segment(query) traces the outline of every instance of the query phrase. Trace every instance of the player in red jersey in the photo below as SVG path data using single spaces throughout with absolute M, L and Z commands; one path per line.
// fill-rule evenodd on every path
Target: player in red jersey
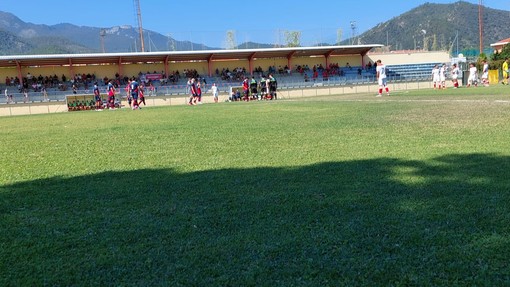
M 146 105 L 144 94 L 145 87 L 144 87 L 143 83 L 139 86 L 138 95 L 139 97 L 138 106 L 140 106 L 142 102 L 145 107 Z

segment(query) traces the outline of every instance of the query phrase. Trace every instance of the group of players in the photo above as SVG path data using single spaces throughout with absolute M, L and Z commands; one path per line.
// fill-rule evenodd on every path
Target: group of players
M 251 81 L 246 77 L 243 81 L 242 85 L 243 89 L 243 101 L 256 100 L 277 100 L 277 89 L 278 85 L 277 81 L 271 73 L 266 77 L 262 74 L 259 82 L 258 83 L 252 75 Z
M 126 97 L 130 108 L 134 110 L 139 109 L 141 104 L 146 105 L 144 93 L 144 85 L 142 84 L 140 85 L 135 79 L 131 79 L 126 87 Z M 95 109 L 98 111 L 102 110 L 105 108 L 112 110 L 116 108 L 115 99 L 116 89 L 112 82 L 113 81 L 109 81 L 107 87 L 107 91 L 108 99 L 105 105 L 103 102 L 97 82 L 94 85 L 93 91 L 95 99 Z
M 440 67 L 436 64 L 432 70 L 432 78 L 434 89 L 446 89 L 446 75 L 448 70 L 446 64 L 444 64 Z M 475 63 L 469 63 L 469 75 L 467 79 L 467 87 L 478 86 L 479 78 L 478 70 Z M 458 80 L 461 75 L 458 65 L 454 63 L 450 73 L 454 88 L 458 88 L 459 84 Z M 482 71 L 481 84 L 485 86 L 489 86 L 489 66 L 486 60 L 481 63 L 483 63 Z

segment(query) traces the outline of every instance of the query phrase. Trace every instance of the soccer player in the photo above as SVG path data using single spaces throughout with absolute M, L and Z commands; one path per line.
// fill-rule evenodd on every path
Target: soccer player
M 250 83 L 251 98 L 253 99 L 257 99 L 258 95 L 257 86 L 258 86 L 256 81 L 254 77 L 252 76 Z
M 110 80 L 108 83 L 107 87 L 108 95 L 108 99 L 109 109 L 111 110 L 115 109 L 115 88 L 113 85 L 112 81 Z
M 264 75 L 261 75 L 261 78 L 259 83 L 261 94 L 259 98 L 262 99 L 266 99 L 267 91 L 266 80 Z
M 432 70 L 432 77 L 433 85 L 434 89 L 441 88 L 440 70 L 438 66 L 439 65 L 435 65 L 433 69 Z
M 196 105 L 197 92 L 196 91 L 195 79 L 193 78 L 192 77 L 189 81 L 189 87 L 190 97 L 188 103 L 188 105 Z
M 455 89 L 459 87 L 458 79 L 460 71 L 457 65 L 454 62 L 451 74 L 452 80 L 453 85 Z
M 129 87 L 133 103 L 132 108 L 134 110 L 139 108 L 138 104 L 139 86 L 138 82 L 134 79 L 133 79 L 130 84 Z
M 440 88 L 445 89 L 446 89 L 446 64 L 443 64 L 440 69 L 440 74 L 439 72 L 440 80 Z
M 481 62 L 483 63 L 482 74 L 481 80 L 483 85 L 486 87 L 490 86 L 489 85 L 489 66 L 486 59 Z
M 95 109 L 98 111 L 102 110 L 102 101 L 99 89 L 97 82 L 95 82 L 94 85 L 93 91 L 95 98 Z
M 503 79 L 502 84 L 508 85 L 509 71 L 509 59 L 507 58 L 505 58 L 505 60 L 502 65 L 502 69 Z
M 383 88 L 385 89 L 386 93 L 388 96 L 390 95 L 388 86 L 387 85 L 387 80 L 386 67 L 382 62 L 380 59 L 376 61 L 377 65 L 376 70 L 376 77 L 378 81 L 379 89 L 379 91 L 377 97 L 381 97 L 382 96 Z
M 143 83 L 142 83 L 139 88 L 139 99 L 138 106 L 141 110 L 140 104 L 141 106 L 141 103 L 143 103 L 145 107 L 146 106 L 145 97 L 144 98 L 145 87 Z
M 126 94 L 126 98 L 128 102 L 129 107 L 131 108 L 132 104 L 132 101 L 130 89 L 131 80 L 128 80 L 127 86 L 125 88 Z
M 196 85 L 196 95 L 198 102 L 198 104 L 202 104 L 201 97 L 202 99 L 202 91 L 201 86 L 200 79 L 199 79 Z
M 277 82 L 273 75 L 271 74 L 269 74 L 269 78 L 270 82 L 269 83 L 270 91 L 270 95 L 272 100 L 277 100 Z
M 249 101 L 249 88 L 248 79 L 249 78 L 245 77 L 242 84 L 243 88 L 243 101 Z
M 467 87 L 471 87 L 473 84 L 476 88 L 477 84 L 478 76 L 478 72 L 476 67 L 474 63 L 470 63 L 469 74 Z
M 214 100 L 215 103 L 218 103 L 218 89 L 215 83 L 214 82 L 211 88 L 212 93 Z

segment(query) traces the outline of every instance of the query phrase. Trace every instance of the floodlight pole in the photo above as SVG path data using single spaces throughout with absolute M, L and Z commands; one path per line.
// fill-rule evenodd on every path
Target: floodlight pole
M 481 55 L 483 52 L 483 0 L 479 0 L 479 42 L 480 40 L 479 46 L 480 44 L 479 49 Z
M 141 52 L 143 52 L 145 51 L 144 44 L 143 30 L 142 23 L 142 18 L 141 13 L 140 2 L 139 0 L 135 0 L 136 4 L 137 13 L 138 25 L 140 38 L 141 46 Z

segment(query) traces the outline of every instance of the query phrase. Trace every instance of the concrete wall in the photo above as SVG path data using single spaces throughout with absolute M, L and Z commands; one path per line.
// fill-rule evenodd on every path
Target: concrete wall
M 277 92 L 280 99 L 296 99 L 308 97 L 326 96 L 333 95 L 362 94 L 372 94 L 375 96 L 378 91 L 378 85 L 374 83 L 366 85 L 327 86 L 308 88 L 281 90 Z M 67 106 L 63 103 L 31 103 L 27 104 L 4 104 L 0 105 L 0 116 L 36 114 L 67 112 Z M 188 96 L 183 95 L 181 96 L 153 97 L 146 97 L 146 103 L 148 107 L 155 106 L 182 105 L 187 104 Z M 432 85 L 431 82 L 389 82 L 390 93 L 396 93 L 408 90 L 431 89 Z M 213 103 L 213 96 L 207 91 L 203 94 L 202 101 L 204 104 Z M 219 102 L 225 102 L 229 96 L 226 92 L 219 93 Z M 122 104 L 128 106 L 124 98 Z M 448 87 L 451 87 L 451 82 L 448 82 Z
M 379 53 L 369 53 L 365 58 L 365 62 L 371 61 L 373 63 L 379 59 L 386 65 L 416 64 L 423 63 L 450 63 L 450 55 L 446 52 L 442 51 L 436 52 L 419 52 L 413 51 L 411 52 L 401 52 Z

